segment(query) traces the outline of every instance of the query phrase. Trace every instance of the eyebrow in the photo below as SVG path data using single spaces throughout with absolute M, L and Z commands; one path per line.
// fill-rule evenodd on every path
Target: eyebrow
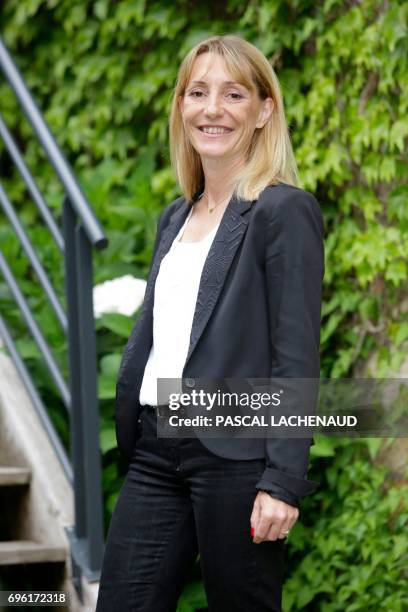
M 244 87 L 246 87 L 243 85 L 235 81 L 223 81 L 222 85 L 223 84 L 228 85 L 238 85 Z M 191 81 L 190 85 L 195 84 L 205 85 L 207 84 L 205 81 L 199 80 L 198 80 Z

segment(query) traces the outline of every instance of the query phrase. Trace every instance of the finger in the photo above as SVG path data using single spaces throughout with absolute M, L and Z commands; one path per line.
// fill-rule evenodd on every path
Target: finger
M 261 514 L 261 510 L 260 505 L 257 499 L 256 499 L 254 503 L 252 512 L 250 518 L 250 523 L 251 535 L 253 536 L 255 532 L 255 530 L 259 522 Z
M 279 538 L 280 533 L 282 530 L 282 520 L 276 516 L 273 521 L 266 535 L 265 540 L 269 540 L 274 541 Z
M 288 537 L 289 533 L 290 533 L 290 529 L 289 525 L 283 525 L 281 528 L 281 529 L 278 534 L 278 538 L 279 540 L 283 540 Z
M 273 541 L 281 537 L 281 533 L 287 529 L 286 525 L 290 524 L 290 518 L 292 514 L 288 509 L 288 505 L 284 504 L 278 504 L 274 510 L 273 520 L 271 522 L 270 526 L 266 535 L 266 539 Z
M 268 513 L 261 511 L 260 519 L 255 529 L 254 536 L 254 543 L 259 543 L 265 540 L 274 521 L 274 514 Z
M 289 534 L 284 532 L 290 532 L 290 531 L 296 522 L 297 519 L 299 515 L 299 512 L 297 508 L 295 509 L 294 507 L 294 510 L 288 514 L 287 518 L 283 521 L 281 528 L 278 538 L 283 539 L 287 537 Z
M 283 538 L 287 536 L 282 536 L 278 529 L 277 530 L 275 525 L 272 525 L 265 539 L 267 541 L 275 541 Z
M 284 532 L 290 532 L 292 520 L 289 518 L 282 523 L 278 536 L 278 539 L 285 539 L 288 535 L 289 534 Z
M 296 508 L 295 507 L 293 513 L 291 513 L 289 522 L 289 526 L 286 528 L 289 530 L 291 530 L 295 524 L 298 519 L 299 515 L 299 510 Z

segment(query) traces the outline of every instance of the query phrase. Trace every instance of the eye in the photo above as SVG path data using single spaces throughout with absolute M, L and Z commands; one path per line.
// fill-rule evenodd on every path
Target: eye
M 239 100 L 243 98 L 243 96 L 237 92 L 231 92 L 226 95 L 233 97 L 231 98 L 234 100 Z
M 197 89 L 193 89 L 195 90 L 189 92 L 188 95 L 192 98 L 202 98 L 200 97 L 204 95 L 204 92 Z M 235 100 L 242 100 L 243 96 L 239 93 L 235 91 L 231 91 L 231 92 L 225 95 L 230 96 L 236 96 L 231 99 Z

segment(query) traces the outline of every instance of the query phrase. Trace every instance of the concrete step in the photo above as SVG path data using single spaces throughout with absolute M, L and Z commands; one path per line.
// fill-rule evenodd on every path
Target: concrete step
M 29 483 L 31 478 L 31 472 L 30 468 L 18 467 L 0 466 L 0 486 L 24 485 Z
M 27 563 L 62 562 L 66 561 L 66 551 L 63 547 L 50 545 L 28 540 L 13 540 L 9 541 L 0 541 L 0 565 L 11 565 Z

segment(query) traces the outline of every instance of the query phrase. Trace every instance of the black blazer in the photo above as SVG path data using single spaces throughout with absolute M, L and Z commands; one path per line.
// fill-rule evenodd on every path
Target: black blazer
M 206 259 L 201 277 L 187 356 L 182 375 L 189 388 L 195 385 L 194 378 L 320 378 L 319 354 L 322 282 L 324 274 L 324 227 L 319 204 L 311 193 L 286 184 L 265 187 L 257 200 L 247 201 L 233 196 L 224 213 Z M 145 367 L 153 341 L 153 306 L 155 282 L 161 262 L 185 220 L 191 206 L 184 197 L 180 197 L 165 208 L 159 219 L 154 251 L 141 312 L 125 348 L 117 381 L 115 417 L 118 447 L 129 461 L 138 435 L 137 422 L 141 408 L 138 398 Z M 306 479 L 312 438 L 242 438 L 220 439 L 201 438 L 202 443 L 216 455 L 232 459 L 246 459 L 265 458 L 265 471 L 255 488 L 269 491 L 279 499 L 297 506 L 300 498 L 314 491 L 318 483 Z M 200 192 L 192 200 L 194 206 Z

